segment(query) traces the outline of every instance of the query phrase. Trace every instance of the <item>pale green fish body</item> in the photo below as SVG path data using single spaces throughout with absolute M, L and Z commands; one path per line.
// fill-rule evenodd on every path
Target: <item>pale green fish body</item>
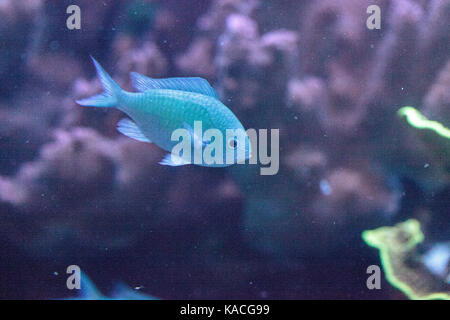
M 176 90 L 160 89 L 156 89 L 141 93 L 127 93 L 118 108 L 130 116 L 146 136 L 151 137 L 151 141 L 169 152 L 178 141 L 171 141 L 170 137 L 173 131 L 179 128 L 183 128 L 185 122 L 194 128 L 194 121 L 202 121 L 202 130 L 218 128 L 226 128 L 231 129 L 243 127 L 232 112 L 218 100 L 212 97 L 196 93 Z M 225 136 L 225 129 L 223 133 Z
M 200 121 L 203 133 L 209 129 L 218 129 L 226 140 L 226 129 L 240 129 L 244 131 L 242 124 L 229 108 L 219 101 L 214 90 L 203 78 L 183 78 L 151 79 L 136 73 L 131 74 L 134 87 L 140 92 L 127 92 L 121 89 L 93 58 L 99 77 L 105 90 L 102 94 L 77 101 L 80 105 L 99 107 L 114 107 L 126 113 L 133 121 L 124 119 L 119 122 L 118 130 L 124 134 L 139 141 L 154 143 L 163 149 L 170 152 L 179 141 L 171 141 L 172 133 L 176 130 L 181 128 L 190 129 L 194 141 L 196 137 L 192 129 L 196 121 Z M 241 163 L 250 157 L 250 142 L 246 133 L 242 141 L 238 141 L 236 136 L 231 147 L 227 141 L 223 141 L 223 164 L 209 164 L 201 163 L 200 165 L 217 167 L 226 166 L 225 156 L 227 149 L 236 150 L 234 163 Z M 174 165 L 166 157 L 160 164 Z M 238 158 L 239 150 L 244 151 L 245 159 Z M 196 143 L 192 143 L 193 148 Z

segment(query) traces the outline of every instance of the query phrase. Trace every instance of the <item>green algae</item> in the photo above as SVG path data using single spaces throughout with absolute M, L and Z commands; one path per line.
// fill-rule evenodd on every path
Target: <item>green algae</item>
M 420 261 L 417 246 L 424 241 L 424 235 L 421 230 L 420 223 L 413 218 L 392 227 L 387 226 L 372 230 L 367 230 L 362 233 L 362 237 L 366 244 L 379 250 L 382 266 L 387 280 L 390 284 L 404 293 L 409 298 L 415 300 L 430 300 L 435 299 L 446 300 L 450 300 L 450 290 L 449 285 L 431 275 L 426 268 Z

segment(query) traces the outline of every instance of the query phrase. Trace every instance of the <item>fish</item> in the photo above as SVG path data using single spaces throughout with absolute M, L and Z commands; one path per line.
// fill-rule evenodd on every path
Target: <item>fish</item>
M 75 101 L 80 105 L 91 107 L 115 108 L 125 113 L 129 117 L 119 120 L 117 130 L 128 137 L 141 142 L 153 143 L 162 149 L 169 152 L 160 163 L 162 165 L 175 166 L 193 164 L 210 167 L 224 167 L 239 163 L 243 163 L 251 157 L 251 145 L 250 140 L 242 124 L 233 112 L 220 101 L 216 92 L 206 79 L 198 77 L 185 77 L 154 79 L 135 72 L 130 73 L 132 84 L 137 92 L 124 91 L 92 56 L 91 57 L 104 90 L 101 94 Z M 184 129 L 188 134 L 191 150 L 184 150 L 180 153 L 173 152 L 174 148 L 180 143 L 180 137 L 174 139 L 173 134 L 179 129 Z M 217 156 L 214 161 L 208 161 L 202 157 L 199 162 L 195 155 L 202 154 L 207 150 Z M 215 130 L 214 138 L 206 139 L 206 133 L 210 129 Z M 235 135 L 227 134 L 229 129 L 241 133 Z M 222 141 L 215 141 L 219 136 Z M 231 153 L 231 157 L 226 156 Z
M 92 280 L 88 277 L 86 273 L 81 272 L 80 277 L 80 289 L 75 291 L 78 291 L 78 296 L 74 297 L 64 298 L 64 300 L 159 300 L 159 298 L 142 293 L 137 291 L 138 287 L 133 290 L 123 283 L 122 282 L 118 282 L 109 296 L 104 295 L 96 286 Z

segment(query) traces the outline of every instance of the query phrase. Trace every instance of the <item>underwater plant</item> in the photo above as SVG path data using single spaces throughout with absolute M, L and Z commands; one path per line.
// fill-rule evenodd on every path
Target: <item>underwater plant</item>
M 390 284 L 404 293 L 409 298 L 415 300 L 428 300 L 435 299 L 450 300 L 450 286 L 432 275 L 421 262 L 417 249 L 418 245 L 424 241 L 424 235 L 421 230 L 419 221 L 414 219 L 410 219 L 391 227 L 387 226 L 372 230 L 367 230 L 362 233 L 363 240 L 370 246 L 378 249 L 380 252 L 381 263 L 387 279 Z
M 401 108 L 397 111 L 397 115 L 401 118 L 412 132 L 410 136 L 410 144 L 416 144 L 418 148 L 423 150 L 421 152 L 417 150 L 410 153 L 407 161 L 411 160 L 417 164 L 415 168 L 410 167 L 410 177 L 423 185 L 423 187 L 429 191 L 444 190 L 450 182 L 450 129 L 442 123 L 435 120 L 431 120 L 426 117 L 418 110 L 411 106 L 406 106 Z

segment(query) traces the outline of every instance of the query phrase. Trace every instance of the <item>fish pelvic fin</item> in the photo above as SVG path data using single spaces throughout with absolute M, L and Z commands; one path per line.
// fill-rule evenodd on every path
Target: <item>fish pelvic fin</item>
M 120 87 L 101 66 L 91 55 L 91 58 L 94 64 L 99 78 L 103 86 L 104 92 L 98 95 L 75 101 L 79 104 L 84 106 L 101 107 L 112 107 L 118 104 L 118 97 L 122 90 Z

